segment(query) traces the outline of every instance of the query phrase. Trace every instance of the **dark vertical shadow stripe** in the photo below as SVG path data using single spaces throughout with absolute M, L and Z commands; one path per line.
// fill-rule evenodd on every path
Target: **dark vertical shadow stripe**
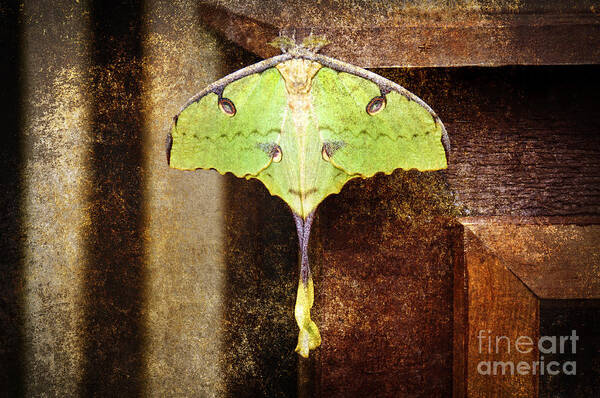
M 86 311 L 86 339 L 83 396 L 111 396 L 132 397 L 141 395 L 143 386 L 143 274 L 141 226 L 142 192 L 141 164 L 142 160 L 141 69 L 141 2 L 91 2 L 93 92 L 92 117 L 93 142 L 89 165 L 93 181 L 93 190 L 90 197 L 91 224 L 88 236 L 88 263 L 85 277 Z
M 21 200 L 23 189 L 20 176 L 23 169 L 22 141 L 23 134 L 21 65 L 22 61 L 21 47 L 22 35 L 18 2 L 11 2 L 0 7 L 0 48 L 2 56 L 0 75 L 2 79 L 1 99 L 2 121 L 2 152 L 0 156 L 0 322 L 0 396 L 22 396 L 24 392 L 23 355 L 23 326 L 21 296 L 23 285 L 23 248 Z
M 298 274 L 297 239 L 291 213 L 280 199 L 270 196 L 265 188 L 257 181 L 247 181 L 228 175 L 226 179 L 226 212 L 227 221 L 226 272 L 224 324 L 224 370 L 227 397 L 295 397 L 297 388 L 297 355 L 294 351 L 297 337 L 297 330 L 293 313 Z

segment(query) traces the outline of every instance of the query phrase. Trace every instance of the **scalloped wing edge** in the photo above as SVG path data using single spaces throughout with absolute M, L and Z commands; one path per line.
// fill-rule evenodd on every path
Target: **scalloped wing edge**
M 420 172 L 431 171 L 436 171 L 443 170 L 447 168 L 447 161 L 446 163 L 446 167 L 442 167 L 433 169 L 429 168 L 415 168 L 415 167 L 408 169 L 400 167 L 397 167 L 391 170 L 387 171 L 378 171 L 368 174 L 355 173 L 351 173 L 338 164 L 333 161 L 333 159 L 330 159 L 331 164 L 335 167 L 343 171 L 354 178 L 355 177 L 360 177 L 364 179 L 372 177 L 378 174 L 391 175 L 395 171 L 399 169 L 406 171 L 415 170 Z

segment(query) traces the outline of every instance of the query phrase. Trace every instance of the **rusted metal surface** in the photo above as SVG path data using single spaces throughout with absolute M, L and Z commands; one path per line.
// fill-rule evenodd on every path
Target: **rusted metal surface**
M 444 2 L 440 1 L 392 2 L 375 5 L 369 2 L 355 1 L 341 3 L 325 1 L 308 5 L 301 2 L 281 4 L 270 1 L 251 1 L 243 4 L 227 1 L 202 5 L 201 19 L 235 43 L 264 58 L 278 54 L 266 43 L 280 31 L 301 38 L 311 33 L 326 35 L 331 42 L 323 53 L 363 67 L 380 67 L 413 66 L 427 67 L 479 65 L 493 66 L 514 64 L 529 65 L 594 64 L 600 62 L 600 15 L 592 2 L 524 2 L 508 1 L 486 1 Z

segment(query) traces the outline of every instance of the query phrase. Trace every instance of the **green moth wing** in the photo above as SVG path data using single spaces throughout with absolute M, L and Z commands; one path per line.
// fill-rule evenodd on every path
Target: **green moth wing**
M 399 92 L 392 89 L 386 93 L 382 93 L 381 87 L 369 80 L 346 72 L 340 72 L 324 67 L 315 76 L 312 89 L 315 112 L 319 121 L 319 127 L 328 157 L 332 163 L 350 175 L 369 177 L 379 172 L 389 174 L 398 168 L 425 171 L 443 169 L 447 167 L 445 151 L 441 141 L 445 132 L 441 123 L 433 113 L 422 105 L 421 101 L 407 92 Z
M 264 184 L 272 195 L 278 196 L 285 201 L 294 213 L 305 219 L 322 201 L 326 197 L 334 193 L 338 193 L 349 179 L 354 177 L 329 162 L 323 161 L 322 152 L 323 143 L 320 136 L 316 115 L 309 110 L 301 111 L 292 107 L 297 106 L 292 103 L 287 110 L 281 128 L 281 134 L 278 141 L 278 145 L 281 150 L 281 158 L 255 176 Z M 310 108 L 309 103 L 304 103 L 308 108 Z
M 230 172 L 239 177 L 247 177 L 256 175 L 271 163 L 285 108 L 287 104 L 283 79 L 276 69 L 270 68 L 258 73 L 254 73 L 234 81 L 223 87 L 221 93 L 209 92 L 188 104 L 177 117 L 170 134 L 172 141 L 170 150 L 169 163 L 171 167 L 184 170 L 194 170 L 200 168 L 212 168 L 222 173 Z
M 369 177 L 378 172 L 390 173 L 396 169 L 440 170 L 446 167 L 445 147 L 449 141 L 442 123 L 432 110 L 416 96 L 394 83 L 368 71 L 312 52 L 299 58 L 288 53 L 250 66 L 219 80 L 188 102 L 176 119 L 171 131 L 170 167 L 189 170 L 214 168 L 221 173 L 232 172 L 235 176 L 260 179 L 271 194 L 281 197 L 295 213 L 305 219 L 329 194 L 338 193 L 348 180 L 358 177 Z M 286 62 L 296 63 L 315 73 L 306 78 L 308 90 L 309 105 L 305 111 L 294 110 L 295 95 L 286 84 L 286 78 L 278 68 Z
M 308 242 L 315 209 L 328 195 L 339 192 L 345 183 L 352 178 L 372 176 L 379 172 L 389 174 L 396 169 L 439 170 L 447 167 L 446 152 L 449 148 L 449 140 L 442 122 L 428 105 L 399 85 L 369 71 L 316 53 L 325 41 L 310 37 L 301 45 L 294 45 L 290 38 L 281 38 L 283 54 L 244 68 L 212 84 L 189 101 L 176 118 L 169 136 L 167 155 L 169 165 L 174 168 L 188 170 L 213 168 L 222 173 L 230 172 L 239 177 L 256 178 L 262 181 L 271 194 L 281 197 L 292 210 L 299 238 L 301 270 L 294 316 L 300 329 L 296 351 L 304 357 L 321 344 L 321 336 L 309 313 L 314 301 L 314 289 L 308 262 Z

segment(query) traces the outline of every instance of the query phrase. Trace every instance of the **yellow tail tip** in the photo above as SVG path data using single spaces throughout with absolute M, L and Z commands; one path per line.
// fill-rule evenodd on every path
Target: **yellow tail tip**
M 314 300 L 314 287 L 312 278 L 310 275 L 306 285 L 302 283 L 302 280 L 299 281 L 296 304 L 295 307 L 295 318 L 299 328 L 298 344 L 295 350 L 298 354 L 305 358 L 308 358 L 310 350 L 313 350 L 320 346 L 321 342 L 321 337 L 317 325 L 310 319 L 310 308 L 312 307 Z

